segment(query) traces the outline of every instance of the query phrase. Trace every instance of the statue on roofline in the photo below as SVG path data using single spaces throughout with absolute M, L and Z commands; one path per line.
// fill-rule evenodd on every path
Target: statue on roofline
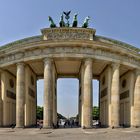
M 77 17 L 78 15 L 79 14 L 75 13 L 73 19 L 72 27 L 77 27 L 78 23 Z
M 71 11 L 66 11 L 68 12 L 63 12 L 65 16 L 65 19 L 67 20 L 67 24 L 66 22 L 65 26 L 68 27 L 70 26 L 69 21 Z
M 82 28 L 86 28 L 90 25 L 88 25 L 90 18 L 91 17 L 87 16 L 84 21 L 83 26 L 82 24 Z
M 48 18 L 50 22 L 50 28 L 56 28 L 56 25 L 53 20 L 52 17 L 49 16 Z
M 60 27 L 70 27 L 69 18 L 70 20 L 70 15 L 71 11 L 67 11 L 65 12 L 64 10 L 63 12 L 60 19 L 59 26 Z M 76 13 L 75 12 L 73 19 L 73 21 L 71 27 L 78 27 L 78 22 L 77 18 L 78 14 Z M 82 28 L 88 28 L 89 26 L 89 22 L 90 18 L 88 15 L 84 20 L 83 25 L 82 23 Z M 56 28 L 57 27 L 52 18 L 52 17 L 49 16 L 48 18 L 50 22 L 50 28 Z M 67 20 L 65 24 L 64 18 L 64 14 L 65 15 L 65 19 Z
M 60 27 L 65 27 L 65 23 L 64 20 L 63 15 L 62 13 L 61 18 L 59 23 Z

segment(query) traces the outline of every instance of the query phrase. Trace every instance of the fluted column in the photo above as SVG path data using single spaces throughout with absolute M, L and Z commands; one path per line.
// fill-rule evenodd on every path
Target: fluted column
M 136 73 L 136 78 L 134 90 L 134 126 L 136 127 L 140 127 L 140 70 L 137 70 Z
M 55 68 L 53 68 L 53 124 L 56 126 L 57 125 L 57 90 L 56 90 L 56 87 L 57 87 L 56 71 L 55 71 Z M 54 67 L 54 66 L 53 66 Z
M 79 126 L 81 126 L 81 82 L 79 82 L 79 90 L 78 103 L 78 116 Z M 81 80 L 82 79 L 78 80 L 81 81 Z
M 25 67 L 24 63 L 18 63 L 17 66 L 17 76 L 16 91 L 16 127 L 24 127 L 24 112 L 25 96 Z
M 86 59 L 84 62 L 84 68 L 83 83 L 83 98 L 82 105 L 83 103 L 82 118 L 83 119 L 82 126 L 84 128 L 91 128 L 92 126 L 92 103 L 93 105 L 92 100 L 92 66 L 93 64 L 92 59 Z
M 130 75 L 130 95 L 129 93 L 130 97 L 130 124 L 132 128 L 134 125 L 134 93 L 135 79 L 135 74 L 133 70 Z
M 113 64 L 112 65 L 112 78 L 111 93 L 111 126 L 114 127 L 119 127 L 119 99 L 120 101 L 119 96 L 119 80 L 120 74 L 119 69 L 120 65 L 115 63 Z
M 3 103 L 1 98 L 0 100 L 0 126 L 4 125 L 3 124 Z
M 83 95 L 84 89 L 83 91 L 84 87 L 84 65 L 82 62 L 81 67 L 81 78 L 80 76 L 81 84 L 81 116 L 80 123 L 78 123 L 82 126 L 81 127 L 85 125 L 83 125 L 84 123 L 84 108 L 83 99 Z
M 51 128 L 52 126 L 52 120 L 53 114 L 52 116 L 52 111 L 53 99 L 52 101 L 53 95 L 52 84 L 53 80 L 51 79 L 53 79 L 52 74 L 52 64 L 53 60 L 49 58 L 46 58 L 44 61 L 44 112 L 43 117 L 44 115 L 43 126 L 45 128 Z
M 3 71 L 1 69 L 0 71 L 0 126 L 4 125 L 3 124 L 3 107 L 2 94 L 2 89 L 3 91 L 2 87 L 3 89 L 2 84 L 2 75 Z
M 57 94 L 56 87 L 54 87 L 53 98 L 53 123 L 56 127 L 57 123 Z
M 108 66 L 108 126 L 111 126 L 111 90 L 112 76 L 112 72 L 111 74 L 112 70 L 111 72 L 111 68 L 112 67 Z

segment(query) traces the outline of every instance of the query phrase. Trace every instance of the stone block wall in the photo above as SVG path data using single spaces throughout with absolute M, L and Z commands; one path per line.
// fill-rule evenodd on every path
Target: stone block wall
M 2 122 L 3 124 L 1 125 L 6 126 L 10 126 L 11 124 L 15 124 L 16 122 L 16 78 L 11 74 L 7 72 L 2 72 L 1 75 L 1 86 L 2 102 L 3 106 L 2 108 L 3 116 L 2 114 L 3 118 L 2 116 L 3 120 L 2 118 L 3 122 Z

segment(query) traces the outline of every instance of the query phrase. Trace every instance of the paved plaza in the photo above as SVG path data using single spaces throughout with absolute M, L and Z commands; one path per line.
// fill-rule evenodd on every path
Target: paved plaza
M 113 129 L 107 128 L 103 129 L 87 129 L 75 128 L 57 129 L 41 129 L 41 130 L 37 128 L 15 129 L 5 128 L 1 128 L 0 131 L 0 140 L 39 140 L 139 140 L 140 138 L 140 128 L 125 128 Z

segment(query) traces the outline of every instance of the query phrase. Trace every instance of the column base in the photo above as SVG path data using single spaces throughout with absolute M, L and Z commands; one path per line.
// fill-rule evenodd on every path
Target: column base
M 81 126 L 82 129 L 92 129 L 94 127 L 90 126 Z
M 15 126 L 15 128 L 22 128 L 22 129 L 26 127 L 24 126 Z
M 43 129 L 52 129 L 54 127 L 50 126 L 43 126 Z
M 113 129 L 118 128 L 123 128 L 120 126 L 111 126 L 109 127 Z
M 131 126 L 131 128 L 140 128 L 140 126 L 139 125 L 133 126 L 135 125 Z

